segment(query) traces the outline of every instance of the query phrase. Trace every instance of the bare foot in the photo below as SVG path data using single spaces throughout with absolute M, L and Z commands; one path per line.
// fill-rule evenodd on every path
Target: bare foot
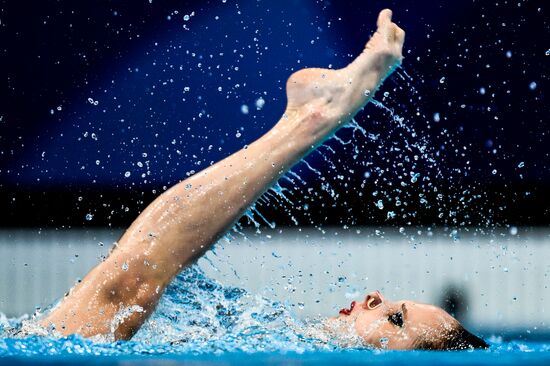
M 366 45 L 362 53 L 350 64 L 344 68 L 337 70 L 314 68 L 303 69 L 294 73 L 287 81 L 287 96 L 288 100 L 286 113 L 306 122 L 304 128 L 308 129 L 314 140 L 320 142 L 351 119 L 368 101 L 385 78 L 389 76 L 401 63 L 405 32 L 391 21 L 392 12 L 388 8 L 380 12 L 377 23 L 377 29 Z

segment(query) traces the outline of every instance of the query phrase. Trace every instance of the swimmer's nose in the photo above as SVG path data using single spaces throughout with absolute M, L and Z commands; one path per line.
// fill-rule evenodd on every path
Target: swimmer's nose
M 367 294 L 364 305 L 363 307 L 368 310 L 372 310 L 377 308 L 378 307 L 384 302 L 384 298 L 380 292 L 379 291 L 375 291 L 368 294 Z

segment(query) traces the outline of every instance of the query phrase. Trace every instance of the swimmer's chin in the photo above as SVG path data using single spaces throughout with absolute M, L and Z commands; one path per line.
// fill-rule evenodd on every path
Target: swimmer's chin
M 326 318 L 322 321 L 323 326 L 323 330 L 329 337 L 333 341 L 340 347 L 345 348 L 356 348 L 378 349 L 379 347 L 368 342 L 362 337 L 358 333 L 355 328 L 355 322 L 351 319 L 355 317 L 347 315 L 339 315 Z

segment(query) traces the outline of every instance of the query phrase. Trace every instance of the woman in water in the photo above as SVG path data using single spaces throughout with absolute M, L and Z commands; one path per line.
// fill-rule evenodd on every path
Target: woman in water
M 165 288 L 180 271 L 198 258 L 226 233 L 256 199 L 294 165 L 349 121 L 362 108 L 366 105 L 382 82 L 401 62 L 405 32 L 391 21 L 392 12 L 387 9 L 379 13 L 376 31 L 361 54 L 349 65 L 340 70 L 308 68 L 292 74 L 287 82 L 287 107 L 281 119 L 269 132 L 253 143 L 221 161 L 177 184 L 162 194 L 141 213 L 121 238 L 109 257 L 94 268 L 84 278 L 42 321 L 42 325 L 65 335 L 77 333 L 87 337 L 112 334 L 117 339 L 129 339 L 153 312 Z M 361 302 L 352 302 L 350 309 L 343 309 L 337 317 L 329 319 L 331 329 L 338 332 L 355 332 L 369 345 L 394 349 L 454 349 L 483 348 L 487 346 L 484 341 L 468 332 L 454 318 L 438 307 L 407 301 L 390 302 L 377 292 L 372 292 Z

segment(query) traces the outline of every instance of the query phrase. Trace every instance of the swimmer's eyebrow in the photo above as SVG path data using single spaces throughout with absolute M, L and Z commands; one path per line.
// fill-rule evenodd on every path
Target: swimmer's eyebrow
M 405 323 L 405 320 L 407 320 L 408 312 L 408 310 L 405 304 L 406 303 L 402 303 L 401 309 L 403 314 L 403 319 Z

